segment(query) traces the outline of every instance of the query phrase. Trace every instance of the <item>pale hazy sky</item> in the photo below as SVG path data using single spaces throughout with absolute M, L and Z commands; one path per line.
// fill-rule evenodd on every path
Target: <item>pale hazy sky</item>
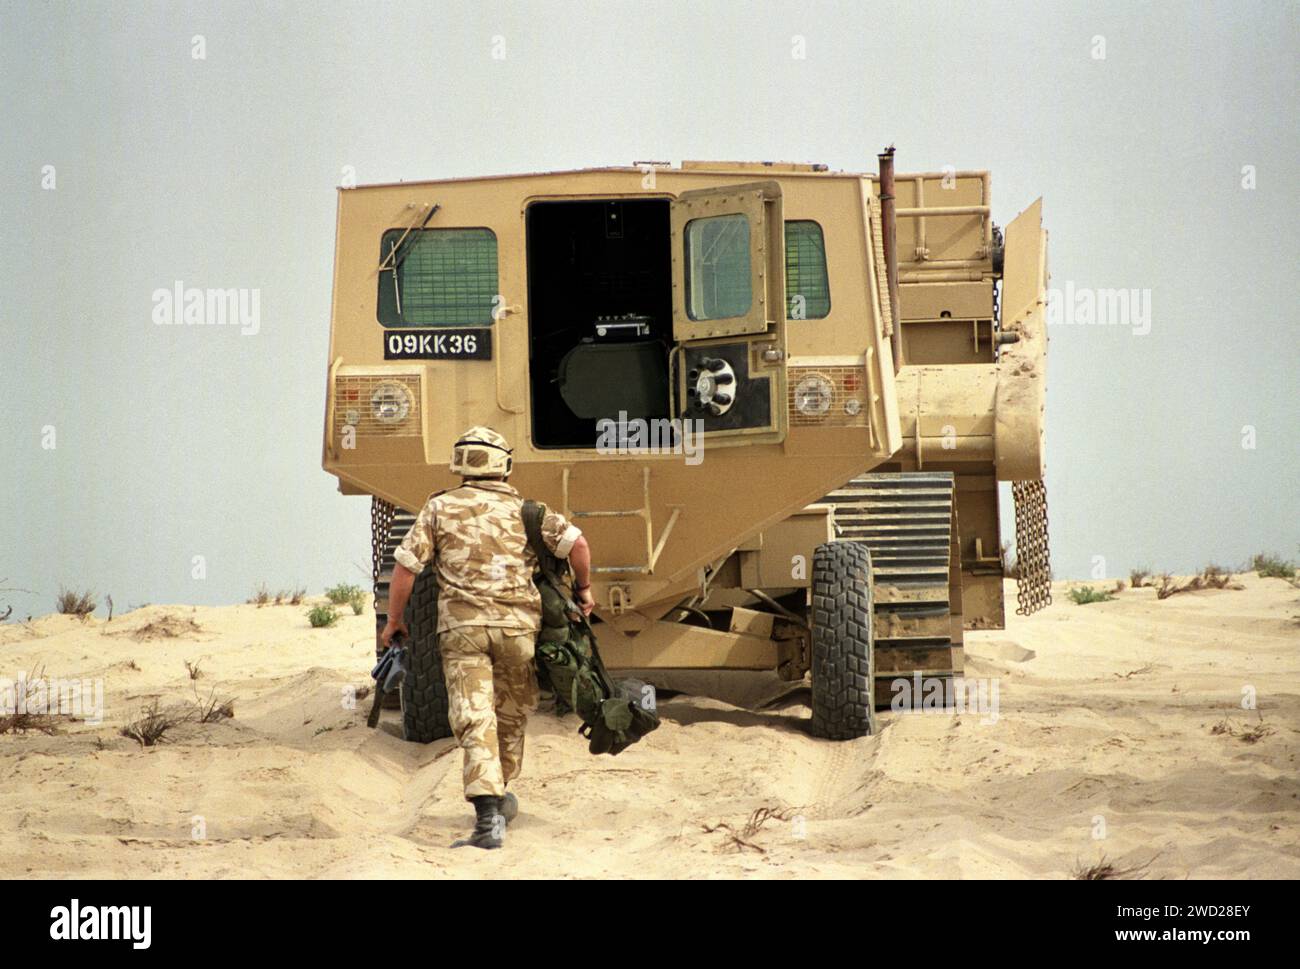
M 60 583 L 111 593 L 116 603 L 243 601 L 257 583 L 312 588 L 369 575 L 368 500 L 341 497 L 319 465 L 336 187 L 349 165 L 362 183 L 691 158 L 812 161 L 869 171 L 881 146 L 896 143 L 899 169 L 990 168 L 995 220 L 1003 225 L 1041 193 L 1055 286 L 1149 289 L 1152 327 L 1143 337 L 1124 327 L 1057 326 L 1051 331 L 1047 466 L 1056 575 L 1086 577 L 1098 555 L 1114 576 L 1137 564 L 1186 571 L 1212 560 L 1235 565 L 1259 549 L 1297 555 L 1297 207 L 1299 6 L 1295 3 L 729 3 L 40 3 L 11 0 L 0 7 L 0 168 L 6 180 L 0 241 L 0 579 L 35 594 L 0 593 L 18 616 L 49 611 Z M 261 289 L 261 331 L 153 325 L 151 294 L 180 280 L 189 286 Z M 207 579 L 191 579 L 192 556 L 206 557 Z M 44 427 L 55 427 L 55 449 L 41 447 Z M 44 166 L 54 166 L 55 189 L 42 188 Z M 1243 188 L 1243 166 L 1253 166 L 1255 188 Z

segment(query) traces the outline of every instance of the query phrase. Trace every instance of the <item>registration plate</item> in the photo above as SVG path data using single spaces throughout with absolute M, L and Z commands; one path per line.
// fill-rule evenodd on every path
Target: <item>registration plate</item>
M 436 360 L 445 359 L 488 360 L 492 359 L 491 334 L 490 328 L 439 328 L 435 330 L 407 330 L 399 332 L 389 332 L 384 335 L 384 359 L 389 360 Z

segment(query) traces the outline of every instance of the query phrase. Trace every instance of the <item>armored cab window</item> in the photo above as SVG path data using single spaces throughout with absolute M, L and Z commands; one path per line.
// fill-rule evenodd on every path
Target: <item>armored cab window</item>
M 377 313 L 379 321 L 386 326 L 462 326 L 485 325 L 492 323 L 493 301 L 498 292 L 497 240 L 493 231 L 485 228 L 393 230 L 384 233 L 381 242 Z
M 821 226 L 816 221 L 801 220 L 785 222 L 785 247 L 787 318 L 792 320 L 825 318 L 829 313 L 831 305 L 824 238 Z
M 687 310 L 692 320 L 723 319 L 742 316 L 750 311 L 753 289 L 751 275 L 749 220 L 745 214 L 736 213 L 692 220 L 685 226 L 686 296 Z

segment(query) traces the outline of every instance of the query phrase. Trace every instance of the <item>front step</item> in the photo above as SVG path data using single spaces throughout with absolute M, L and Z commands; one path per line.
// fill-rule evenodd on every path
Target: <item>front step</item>
M 963 657 L 960 628 L 955 629 L 952 598 L 957 542 L 954 476 L 949 472 L 906 472 L 862 475 L 822 499 L 833 506 L 837 540 L 862 542 L 871 549 L 874 585 L 876 704 L 887 707 L 894 694 L 892 683 L 900 677 L 949 678 L 962 673 Z

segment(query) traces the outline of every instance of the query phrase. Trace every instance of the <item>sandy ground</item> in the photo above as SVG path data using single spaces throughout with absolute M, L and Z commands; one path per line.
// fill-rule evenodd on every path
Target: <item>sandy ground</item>
M 1055 605 L 1002 631 L 968 634 L 968 676 L 998 678 L 997 722 L 973 713 L 884 714 L 879 735 L 844 744 L 818 740 L 806 731 L 806 691 L 788 692 L 770 676 L 702 674 L 668 683 L 692 692 L 661 698 L 662 728 L 618 758 L 593 758 L 568 721 L 540 713 L 530 724 L 525 775 L 514 785 L 523 806 L 504 851 L 450 850 L 449 843 L 467 830 L 470 814 L 459 787 L 460 755 L 451 740 L 420 747 L 399 740 L 393 711 L 376 732 L 363 725 L 369 699 L 348 706 L 349 690 L 369 683 L 373 620 L 369 610 L 325 631 L 310 629 L 302 606 L 148 607 L 105 621 L 53 616 L 0 628 L 0 678 L 43 666 L 46 674 L 104 681 L 104 722 L 68 724 L 59 735 L 0 735 L 0 875 L 7 877 L 596 877 L 1066 877 L 1101 858 L 1145 869 L 1147 877 L 1300 877 L 1300 591 L 1283 581 L 1246 576 L 1241 591 L 1205 591 L 1158 601 L 1150 590 L 1128 590 L 1111 602 L 1076 607 L 1057 585 Z M 118 733 L 146 702 L 193 703 L 195 691 L 234 701 L 234 719 L 176 727 L 162 745 L 145 749 Z M 746 835 L 745 823 L 764 808 L 781 814 Z M 1258 711 L 1242 710 L 1243 688 L 1256 690 Z M 199 663 L 200 677 L 190 680 L 185 661 Z

